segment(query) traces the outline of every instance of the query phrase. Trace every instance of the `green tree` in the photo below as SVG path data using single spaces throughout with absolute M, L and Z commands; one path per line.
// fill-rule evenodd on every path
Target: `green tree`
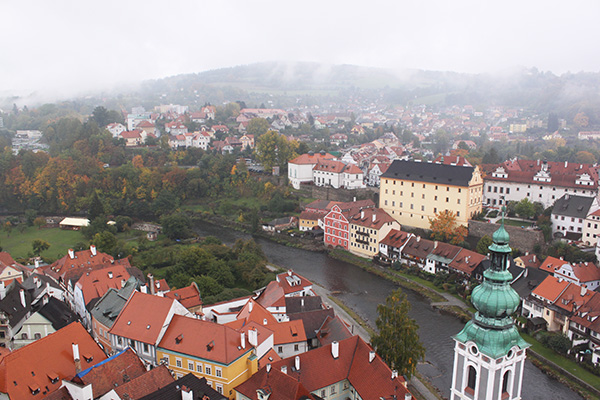
M 481 254 L 485 255 L 488 254 L 489 250 L 488 248 L 493 242 L 492 238 L 487 235 L 484 235 L 478 242 L 476 246 L 476 251 Z
M 34 224 L 34 222 L 37 216 L 37 211 L 36 211 L 32 209 L 28 209 L 26 210 L 25 211 L 25 217 L 27 226 L 33 226 Z
M 153 212 L 158 216 L 168 213 L 173 212 L 179 205 L 179 200 L 175 194 L 169 190 L 162 190 L 153 202 L 151 207 Z
M 37 229 L 42 229 L 40 228 L 46 225 L 46 219 L 43 217 L 38 217 L 34 219 L 33 224 L 39 228 Z
M 103 231 L 95 234 L 92 240 L 92 244 L 96 246 L 99 251 L 107 253 L 112 254 L 117 244 L 117 239 L 114 234 L 109 231 Z
M 105 213 L 104 207 L 96 191 L 94 191 L 94 192 L 91 199 L 89 208 L 88 212 L 88 216 L 91 220 L 95 219 L 100 216 L 104 215 Z
M 533 203 L 526 198 L 524 198 L 518 202 L 515 206 L 515 212 L 522 218 L 531 218 L 534 216 L 535 212 L 535 208 Z
M 273 166 L 278 166 L 283 169 L 287 168 L 288 161 L 296 157 L 295 144 L 290 142 L 284 135 L 274 131 L 268 131 L 257 140 L 255 149 L 256 159 L 265 167 L 265 171 L 270 171 Z
M 263 118 L 254 118 L 250 120 L 246 129 L 247 134 L 254 135 L 256 141 L 260 136 L 264 134 L 269 130 L 270 126 L 269 122 Z
M 175 213 L 177 214 L 172 214 L 163 216 L 160 220 L 162 227 L 163 232 L 168 238 L 173 239 L 180 239 L 185 238 L 191 235 L 190 225 L 190 221 L 185 215 L 180 213 Z
M 42 252 L 46 250 L 50 247 L 50 243 L 42 239 L 34 239 L 32 242 L 33 255 L 39 256 Z
M 386 298 L 386 303 L 377 306 L 378 317 L 376 321 L 378 332 L 371 337 L 371 342 L 377 352 L 391 368 L 397 370 L 399 374 L 403 375 L 409 378 L 415 373 L 417 363 L 423 359 L 425 355 L 425 349 L 419 339 L 418 330 L 418 326 L 414 320 L 409 317 L 410 304 L 401 290 L 397 289 Z
M 93 111 L 91 116 L 90 119 L 95 121 L 99 127 L 104 127 L 110 123 L 114 121 L 108 121 L 109 115 L 108 111 L 105 107 L 101 106 L 97 106 Z

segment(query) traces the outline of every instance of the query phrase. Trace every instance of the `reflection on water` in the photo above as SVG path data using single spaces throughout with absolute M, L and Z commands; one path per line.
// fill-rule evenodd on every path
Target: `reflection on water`
M 255 239 L 262 247 L 270 262 L 284 268 L 290 268 L 314 282 L 332 291 L 339 292 L 338 297 L 374 327 L 377 305 L 384 302 L 388 294 L 396 288 L 394 284 L 350 264 L 329 258 L 324 254 L 284 246 L 262 238 Z M 453 354 L 454 342 L 451 337 L 462 329 L 463 324 L 454 317 L 444 315 L 431 308 L 427 302 L 412 292 L 406 291 L 407 297 L 412 306 L 410 314 L 418 323 L 420 337 L 426 348 L 426 361 L 417 369 L 442 391 L 443 396 L 449 397 L 453 364 Z M 528 361 L 525 368 L 522 395 L 524 400 L 570 399 L 582 399 L 577 394 L 558 382 L 548 377 Z M 233 244 L 238 238 L 249 238 L 249 235 L 207 223 L 201 223 L 194 228 L 200 236 L 214 235 L 227 244 Z

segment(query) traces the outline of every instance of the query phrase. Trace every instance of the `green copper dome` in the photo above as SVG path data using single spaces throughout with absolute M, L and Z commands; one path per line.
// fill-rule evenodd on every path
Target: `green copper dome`
M 513 346 L 517 346 L 522 349 L 530 346 L 520 336 L 511 316 L 516 310 L 520 302 L 520 297 L 510 285 L 512 276 L 508 269 L 511 250 L 509 243 L 509 235 L 504 226 L 504 208 L 500 227 L 493 235 L 493 244 L 489 246 L 491 263 L 489 268 L 485 270 L 483 274 L 484 278 L 483 282 L 473 290 L 471 297 L 474 307 L 478 310 L 473 318 L 454 339 L 464 343 L 471 341 L 476 344 L 480 352 L 495 359 L 506 355 Z

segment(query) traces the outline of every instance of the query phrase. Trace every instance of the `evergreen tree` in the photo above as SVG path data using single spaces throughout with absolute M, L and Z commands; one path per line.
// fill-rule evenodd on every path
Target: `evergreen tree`
M 401 289 L 397 289 L 388 296 L 386 300 L 386 304 L 381 304 L 377 306 L 378 317 L 376 321 L 378 333 L 371 337 L 371 342 L 378 353 L 391 368 L 397 370 L 399 374 L 403 375 L 409 378 L 415 373 L 417 363 L 425 357 L 425 349 L 418 336 L 418 326 L 414 320 L 409 317 L 410 304 Z
M 104 215 L 105 212 L 104 207 L 98 196 L 97 192 L 94 192 L 93 196 L 92 197 L 89 209 L 88 214 L 89 219 L 92 220 L 96 219 L 99 216 Z

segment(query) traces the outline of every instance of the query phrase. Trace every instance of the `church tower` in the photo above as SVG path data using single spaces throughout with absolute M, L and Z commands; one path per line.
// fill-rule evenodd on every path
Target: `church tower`
M 472 320 L 468 322 L 461 332 L 455 336 L 454 362 L 451 393 L 450 400 L 520 400 L 521 396 L 526 349 L 530 345 L 520 336 L 511 316 L 519 305 L 520 300 L 519 296 L 510 285 L 512 276 L 508 269 L 511 251 L 508 233 L 504 227 L 504 213 L 501 226 L 493 235 L 493 244 L 489 246 L 491 262 L 489 268 L 485 270 L 483 282 L 472 291 L 472 301 L 477 311 Z

